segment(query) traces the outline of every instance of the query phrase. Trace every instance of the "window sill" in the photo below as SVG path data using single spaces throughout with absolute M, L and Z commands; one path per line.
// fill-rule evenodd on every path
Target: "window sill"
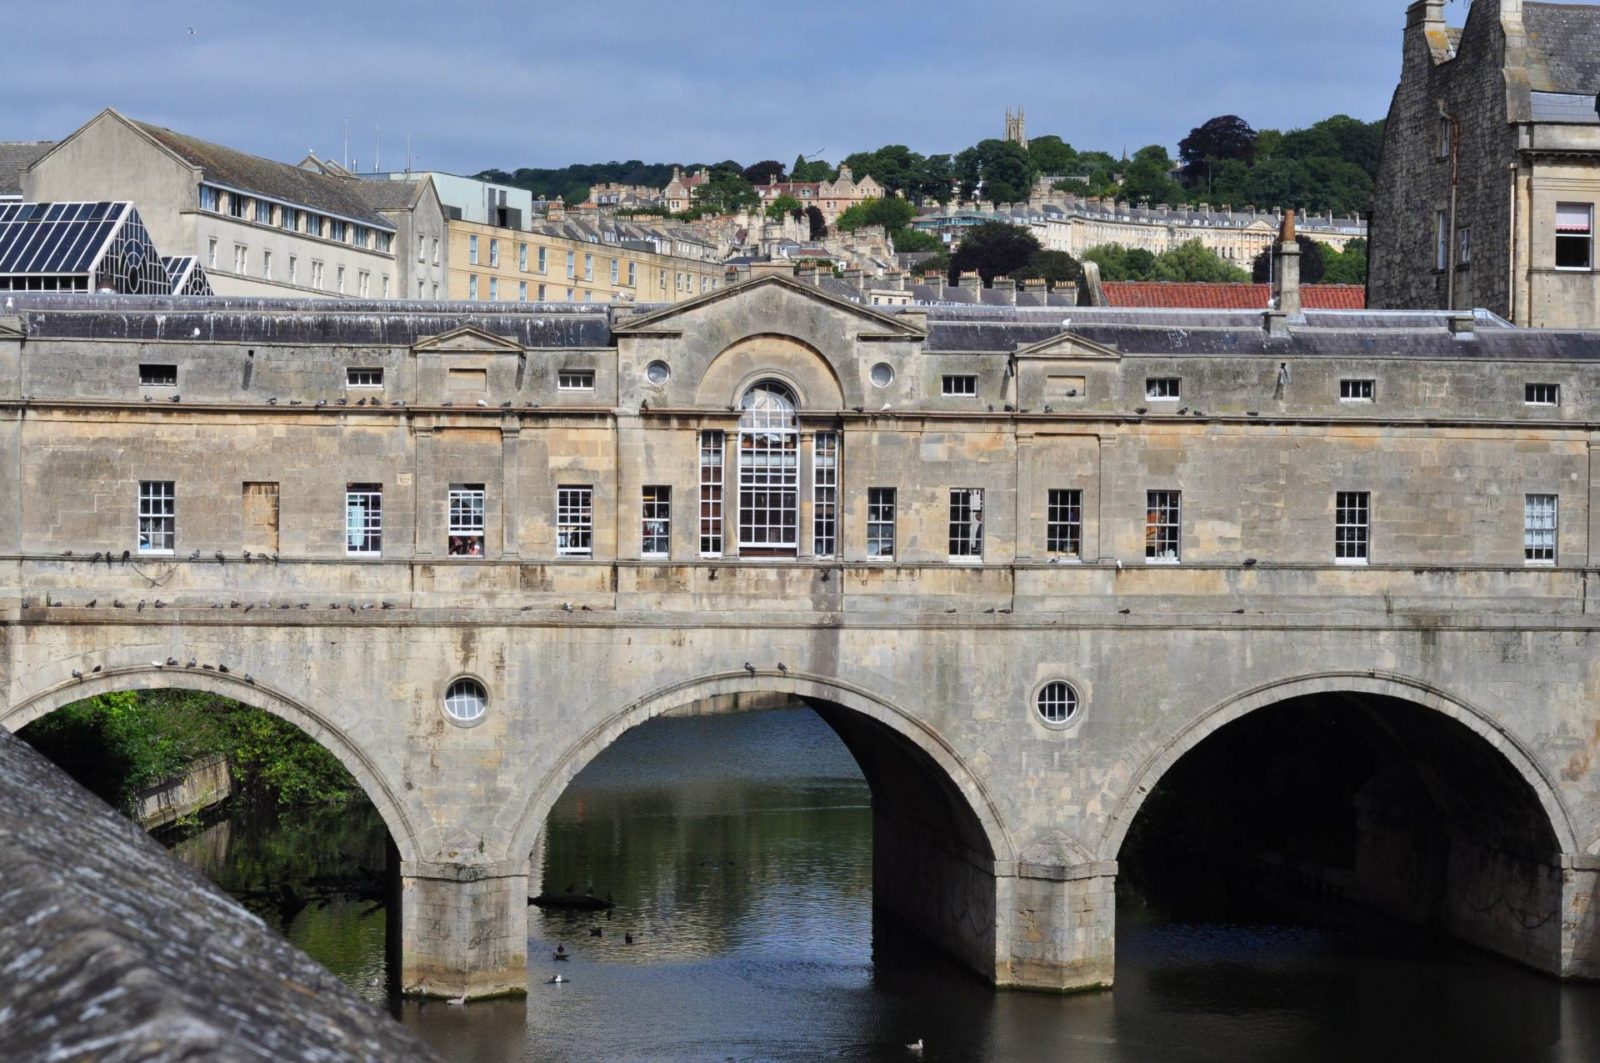
M 172 549 L 140 549 L 136 551 L 136 556 L 173 556 L 176 552 Z
M 1180 558 L 1147 558 L 1145 560 L 1145 565 L 1156 566 L 1176 566 L 1182 563 Z
M 381 552 L 355 552 L 347 551 L 346 558 L 361 560 L 377 560 L 382 558 Z
M 1525 567 L 1532 568 L 1554 568 L 1557 561 L 1553 560 L 1529 560 L 1525 561 Z
M 1364 558 L 1337 558 L 1333 561 L 1336 567 L 1367 567 L 1369 564 L 1369 560 Z

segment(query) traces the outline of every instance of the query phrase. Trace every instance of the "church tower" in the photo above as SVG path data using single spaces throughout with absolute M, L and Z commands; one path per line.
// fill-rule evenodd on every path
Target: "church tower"
M 1006 114 L 1005 140 L 1016 143 L 1025 149 L 1028 147 L 1029 143 L 1026 132 L 1025 119 L 1025 111 L 1019 107 L 1014 111 L 1008 108 Z

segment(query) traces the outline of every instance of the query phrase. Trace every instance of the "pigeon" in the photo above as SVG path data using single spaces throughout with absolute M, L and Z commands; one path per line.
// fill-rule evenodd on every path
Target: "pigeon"
M 103 666 L 98 664 L 91 669 L 91 673 L 99 673 L 103 670 Z
M 70 675 L 76 680 L 81 681 L 84 677 L 84 673 L 76 669 L 72 669 Z
M 189 561 L 194 561 L 199 559 L 201 551 L 197 549 L 190 554 Z

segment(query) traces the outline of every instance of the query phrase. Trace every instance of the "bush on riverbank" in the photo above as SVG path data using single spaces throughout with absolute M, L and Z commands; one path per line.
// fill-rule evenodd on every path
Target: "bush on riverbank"
M 124 809 L 141 789 L 182 774 L 197 760 L 216 753 L 228 757 L 238 796 L 249 802 L 290 807 L 343 805 L 359 793 L 359 786 L 333 755 L 297 728 L 265 712 L 205 693 L 168 690 L 108 694 L 69 705 L 25 727 L 19 735 L 107 802 Z

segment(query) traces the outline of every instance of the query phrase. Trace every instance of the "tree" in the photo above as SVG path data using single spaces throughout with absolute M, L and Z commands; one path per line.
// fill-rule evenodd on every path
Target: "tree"
M 1326 264 L 1323 245 L 1302 234 L 1296 234 L 1296 241 L 1300 250 L 1299 279 L 1301 284 L 1317 284 L 1323 282 L 1326 272 Z M 1273 268 L 1272 257 L 1277 241 L 1257 255 L 1252 264 L 1252 278 L 1257 284 L 1271 281 Z M 1364 261 L 1365 251 L 1364 243 L 1361 254 Z
M 955 175 L 954 160 L 950 154 L 936 154 L 925 157 L 916 174 L 914 196 L 917 202 L 933 201 L 943 205 L 949 203 L 954 195 Z
M 799 156 L 790 171 L 790 181 L 797 183 L 811 183 L 834 179 L 834 171 L 831 165 L 824 160 L 807 161 L 803 156 Z
M 1257 133 L 1242 119 L 1235 115 L 1225 115 L 1210 119 L 1202 125 L 1193 129 L 1179 144 L 1179 154 L 1191 179 L 1208 178 L 1208 165 L 1231 159 L 1248 163 L 1254 158 Z
M 1048 135 L 1031 139 L 1027 151 L 1039 173 L 1059 177 L 1071 175 L 1078 165 L 1077 153 L 1059 136 Z
M 1368 264 L 1367 243 L 1365 239 L 1355 239 L 1348 242 L 1341 253 L 1330 247 L 1323 247 L 1326 269 L 1323 278 L 1323 283 L 1365 285 L 1367 281 Z
M 767 206 L 765 213 L 767 218 L 774 221 L 780 220 L 787 215 L 799 215 L 803 210 L 803 206 L 800 201 L 785 193 L 778 196 Z
M 1023 203 L 1027 201 L 1039 172 L 1037 166 L 1026 150 L 1015 142 L 995 139 L 981 141 L 975 148 L 983 198 L 996 203 Z
M 1249 275 L 1228 263 L 1206 247 L 1200 240 L 1191 240 L 1158 256 L 1156 260 L 1153 279 L 1160 281 L 1203 282 L 1216 283 L 1249 281 Z
M 888 145 L 873 152 L 853 154 L 845 159 L 842 165 L 850 167 L 856 180 L 870 175 L 889 193 L 906 192 L 913 188 L 924 158 L 903 145 Z
M 1165 148 L 1158 145 L 1151 145 L 1138 151 L 1126 170 L 1121 193 L 1131 202 L 1145 201 L 1170 204 L 1182 203 L 1186 198 L 1182 187 L 1169 176 L 1173 164 Z
M 742 175 L 746 181 L 755 186 L 767 185 L 772 178 L 782 182 L 785 178 L 785 170 L 781 163 L 775 160 L 764 160 L 744 169 Z
M 1067 252 L 1040 250 L 1031 257 L 1027 265 L 1013 272 L 1012 276 L 1015 280 L 1044 279 L 1049 289 L 1054 290 L 1062 283 L 1083 284 L 1084 273 L 1081 263 Z
M 953 158 L 953 170 L 960 201 L 970 201 L 975 199 L 982 179 L 982 167 L 980 155 L 976 148 L 967 148 Z
M 944 249 L 941 240 L 933 234 L 907 227 L 893 231 L 889 236 L 894 249 L 897 253 L 940 252 Z
M 1153 279 L 1157 257 L 1152 253 L 1141 248 L 1130 249 L 1117 244 L 1094 246 L 1085 250 L 1082 257 L 1086 261 L 1092 261 L 1098 264 L 1103 281 L 1140 281 Z
M 759 199 L 754 189 L 743 176 L 742 168 L 736 163 L 726 162 L 711 168 L 709 181 L 699 187 L 695 197 L 695 208 L 692 213 L 699 215 L 715 215 L 730 214 L 758 205 Z
M 895 198 L 882 199 L 872 199 L 853 205 L 840 215 L 835 226 L 839 231 L 850 232 L 868 226 L 877 225 L 892 233 L 909 225 L 916 215 L 915 207 L 906 200 Z
M 1041 249 L 1038 239 L 1028 229 L 999 222 L 989 222 L 974 227 L 967 231 L 951 260 L 949 273 L 950 283 L 957 283 L 962 272 L 977 272 L 987 286 L 998 276 L 1008 276 L 1027 265 Z

